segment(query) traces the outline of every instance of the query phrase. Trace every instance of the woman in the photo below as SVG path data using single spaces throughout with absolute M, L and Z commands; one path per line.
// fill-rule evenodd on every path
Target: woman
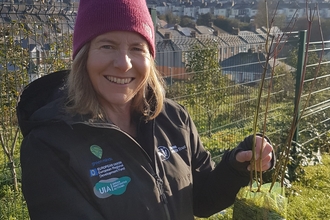
M 31 219 L 94 219 L 192 219 L 196 216 L 204 217 L 209 216 L 233 204 L 236 194 L 240 188 L 247 185 L 249 181 L 249 162 L 252 157 L 251 151 L 253 136 L 248 137 L 234 149 L 225 153 L 220 164 L 215 167 L 208 152 L 204 149 L 193 122 L 184 108 L 171 100 L 165 99 L 161 79 L 154 65 L 155 50 L 154 35 L 154 28 L 144 0 L 81 0 L 74 32 L 72 70 L 57 72 L 38 79 L 29 85 L 22 94 L 17 110 L 20 125 L 24 138 L 21 148 L 22 188 L 28 207 Z M 260 137 L 256 137 L 256 150 L 263 149 L 263 153 L 258 158 L 263 161 L 262 171 L 270 169 L 273 165 L 272 146 Z

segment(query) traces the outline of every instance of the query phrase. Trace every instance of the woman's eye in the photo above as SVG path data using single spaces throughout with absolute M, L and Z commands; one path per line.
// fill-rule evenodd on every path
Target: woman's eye
M 111 49 L 114 48 L 110 45 L 102 45 L 101 48 L 104 49 Z
M 144 49 L 143 48 L 135 47 L 134 46 L 133 50 L 136 51 L 144 52 Z

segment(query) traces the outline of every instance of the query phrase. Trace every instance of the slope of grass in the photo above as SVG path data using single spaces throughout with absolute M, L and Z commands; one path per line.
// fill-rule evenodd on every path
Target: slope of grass
M 330 198 L 330 155 L 323 155 L 322 164 L 314 166 L 310 166 L 305 169 L 306 173 L 304 177 L 302 177 L 300 182 L 294 182 L 292 188 L 288 191 L 290 192 L 289 199 L 288 220 L 304 219 L 315 220 L 319 220 L 330 219 L 330 208 L 329 204 Z

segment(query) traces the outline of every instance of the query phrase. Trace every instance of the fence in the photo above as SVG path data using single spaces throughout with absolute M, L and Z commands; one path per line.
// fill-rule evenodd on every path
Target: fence
M 323 150 L 329 149 L 330 136 L 329 132 L 330 120 L 330 73 L 328 69 L 330 51 L 329 42 L 306 42 L 306 31 L 296 33 L 284 33 L 282 38 L 271 45 L 272 56 L 268 58 L 266 52 L 266 33 L 208 36 L 195 35 L 191 37 L 172 37 L 167 35 L 164 39 L 156 39 L 157 48 L 156 61 L 159 70 L 163 75 L 167 85 L 167 96 L 186 106 L 196 124 L 204 144 L 217 160 L 223 149 L 234 147 L 242 138 L 252 132 L 254 114 L 256 110 L 257 96 L 260 86 L 263 71 L 266 71 L 266 80 L 263 88 L 265 92 L 271 85 L 270 108 L 266 108 L 267 95 L 263 95 L 258 128 L 262 132 L 264 116 L 267 109 L 267 133 L 276 146 L 284 145 L 295 110 L 299 110 L 300 123 L 296 130 L 294 140 L 305 149 L 317 148 Z M 1 5 L 0 36 L 0 92 L 1 120 L 0 133 L 1 137 L 0 166 L 0 219 L 29 219 L 27 209 L 20 190 L 20 177 L 19 146 L 21 138 L 18 134 L 15 109 L 19 92 L 27 83 L 43 75 L 57 70 L 70 68 L 72 34 L 75 15 L 75 6 L 62 3 L 55 6 L 50 4 L 40 5 Z M 275 45 L 280 45 L 279 50 L 274 51 Z M 308 62 L 304 63 L 304 56 L 308 56 Z M 301 95 L 301 103 L 296 101 Z M 304 75 L 304 84 L 300 83 Z M 302 70 L 306 65 L 306 72 Z

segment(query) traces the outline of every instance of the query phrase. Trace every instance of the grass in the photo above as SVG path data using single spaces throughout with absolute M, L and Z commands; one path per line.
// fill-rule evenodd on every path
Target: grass
M 303 219 L 314 220 L 319 220 L 330 219 L 330 208 L 329 204 L 330 198 L 330 154 L 323 154 L 322 163 L 318 165 L 305 167 L 305 175 L 301 178 L 299 182 L 293 182 L 291 188 L 287 190 L 288 197 L 289 201 L 287 213 L 287 220 L 299 220 Z M 232 206 L 222 212 L 214 215 L 209 218 L 196 218 L 196 220 L 232 220 Z
M 329 204 L 330 198 L 330 156 L 329 154 L 323 155 L 322 164 L 320 165 L 305 167 L 306 175 L 302 177 L 300 182 L 295 182 L 290 190 L 288 216 L 288 220 L 305 219 L 314 220 L 323 219 L 330 219 L 330 208 Z

